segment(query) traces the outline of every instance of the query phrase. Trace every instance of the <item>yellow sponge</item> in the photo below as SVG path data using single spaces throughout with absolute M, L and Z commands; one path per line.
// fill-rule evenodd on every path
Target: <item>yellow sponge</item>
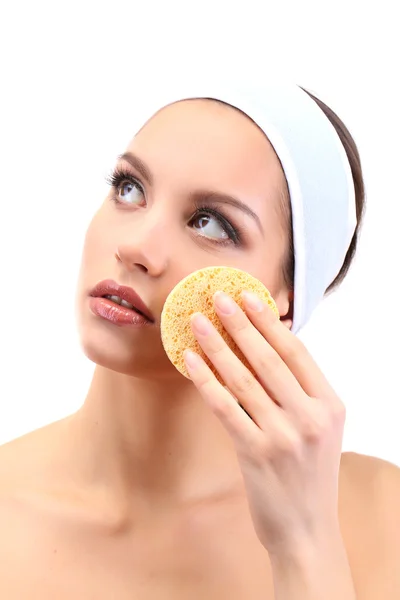
M 200 354 L 220 382 L 221 380 L 216 370 L 204 353 L 192 332 L 190 322 L 191 315 L 196 312 L 201 312 L 207 316 L 232 350 L 252 373 L 253 372 L 247 360 L 241 351 L 223 327 L 213 307 L 213 296 L 216 291 L 224 291 L 230 296 L 243 308 L 241 292 L 246 291 L 254 292 L 274 311 L 279 319 L 279 313 L 275 303 L 268 289 L 257 279 L 244 271 L 230 267 L 217 266 L 204 268 L 190 274 L 178 283 L 169 294 L 164 305 L 161 317 L 161 336 L 163 345 L 168 357 L 172 363 L 185 377 L 190 378 L 184 363 L 183 353 L 185 349 L 190 349 Z

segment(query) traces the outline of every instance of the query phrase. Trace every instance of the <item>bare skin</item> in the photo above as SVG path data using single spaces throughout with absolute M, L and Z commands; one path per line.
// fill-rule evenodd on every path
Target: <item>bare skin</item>
M 83 407 L 75 414 L 3 446 L 0 450 L 0 596 L 12 600 L 139 598 L 143 600 L 219 598 L 263 600 L 274 597 L 269 555 L 256 536 L 248 508 L 245 490 L 232 441 L 218 420 L 202 402 L 192 383 L 178 374 L 164 354 L 160 340 L 159 317 L 167 294 L 182 277 L 197 269 L 212 264 L 232 265 L 249 271 L 265 283 L 276 300 L 283 324 L 290 328 L 292 298 L 282 280 L 280 267 L 286 244 L 279 202 L 283 178 L 279 162 L 265 137 L 252 122 L 237 111 L 207 101 L 190 101 L 169 106 L 150 120 L 128 146 L 151 169 L 152 182 L 145 182 L 141 174 L 124 161 L 120 161 L 143 186 L 145 193 L 130 191 L 129 204 L 117 206 L 108 197 L 93 219 L 86 236 L 77 295 L 77 316 L 82 347 L 87 357 L 98 365 Z M 400 559 L 388 516 L 399 519 L 396 506 L 400 501 L 399 469 L 383 461 L 350 453 L 341 456 L 338 515 L 359 599 L 389 598 L 390 570 Z M 93 315 L 88 308 L 88 293 L 97 282 L 108 277 L 136 289 L 155 316 L 154 326 L 135 330 L 120 328 Z M 190 193 L 198 189 L 219 191 L 240 197 L 260 218 L 262 232 L 252 218 L 233 207 L 225 206 L 225 217 L 244 229 L 242 245 L 228 243 L 218 222 L 189 224 L 194 209 Z
M 70 435 L 72 421 L 70 417 L 3 446 L 1 456 L 2 487 L 0 505 L 0 586 L 1 596 L 11 600 L 43 600 L 81 598 L 104 600 L 111 598 L 152 600 L 189 598 L 218 600 L 222 597 L 237 600 L 274 598 L 271 569 L 267 553 L 254 534 L 244 492 L 240 485 L 214 495 L 183 502 L 158 503 L 156 496 L 146 505 L 143 499 L 132 498 L 128 506 L 112 488 L 101 487 L 93 481 L 82 485 Z M 383 493 L 380 473 L 390 466 L 392 479 L 399 490 L 398 469 L 378 459 L 346 452 L 342 457 L 340 480 L 339 513 L 341 528 L 359 600 L 377 599 L 393 577 L 395 583 L 395 548 L 383 547 L 382 523 L 393 519 L 384 516 L 378 499 Z M 382 565 L 382 551 L 386 556 L 393 552 L 393 562 Z M 393 515 L 396 508 L 393 500 Z

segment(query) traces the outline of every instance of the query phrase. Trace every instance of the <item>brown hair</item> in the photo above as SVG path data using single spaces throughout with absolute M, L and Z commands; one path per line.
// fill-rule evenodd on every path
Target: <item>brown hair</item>
M 356 143 L 346 127 L 333 110 L 328 107 L 325 103 L 303 88 L 302 89 L 314 100 L 330 121 L 334 127 L 345 149 L 351 168 L 354 183 L 356 208 L 357 226 L 340 272 L 326 290 L 325 295 L 330 293 L 340 285 L 348 272 L 356 251 L 361 226 L 365 210 L 365 189 L 360 158 Z M 284 202 L 286 226 L 289 230 L 289 244 L 284 263 L 283 274 L 285 283 L 292 292 L 294 288 L 294 270 L 295 266 L 294 253 L 293 231 L 291 207 L 288 188 L 286 187 Z

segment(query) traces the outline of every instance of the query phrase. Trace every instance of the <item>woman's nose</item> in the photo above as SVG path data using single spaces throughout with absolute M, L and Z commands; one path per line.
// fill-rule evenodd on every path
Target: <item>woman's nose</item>
M 132 234 L 132 239 L 118 245 L 116 251 L 116 258 L 124 265 L 126 269 L 131 271 L 138 270 L 145 272 L 154 277 L 160 276 L 165 270 L 168 262 L 168 258 L 167 254 L 169 245 L 162 241 L 162 231 L 165 227 L 156 226 L 148 227 L 144 224 L 140 229 Z

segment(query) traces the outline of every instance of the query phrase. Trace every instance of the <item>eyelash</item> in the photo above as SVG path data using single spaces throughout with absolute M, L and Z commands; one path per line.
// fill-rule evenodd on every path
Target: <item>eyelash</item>
M 112 174 L 107 176 L 106 179 L 107 184 L 113 188 L 114 192 L 118 192 L 118 190 L 121 184 L 126 181 L 137 187 L 137 188 L 141 193 L 145 194 L 144 190 L 141 184 L 127 171 L 120 167 L 116 167 L 112 173 Z M 112 198 L 118 205 L 123 203 L 117 199 L 117 194 L 113 194 Z
M 199 215 L 209 215 L 216 219 L 227 234 L 229 238 L 228 240 L 218 240 L 207 237 L 207 240 L 220 246 L 232 243 L 237 247 L 242 243 L 243 235 L 240 228 L 231 224 L 229 220 L 222 214 L 219 208 L 218 208 L 210 202 L 206 205 L 196 202 L 195 207 L 196 212 L 190 219 L 190 223 L 194 221 Z M 128 182 L 135 186 L 145 196 L 144 188 L 134 176 L 128 171 L 118 165 L 111 174 L 106 177 L 107 184 L 110 185 L 114 192 L 110 199 L 117 204 L 125 204 L 118 199 L 117 193 L 122 183 Z
M 235 227 L 221 212 L 218 208 L 210 202 L 206 205 L 195 203 L 195 214 L 191 217 L 190 222 L 192 222 L 201 215 L 206 215 L 214 217 L 216 219 L 227 234 L 229 238 L 228 240 L 220 240 L 209 238 L 207 239 L 211 242 L 220 245 L 227 245 L 232 242 L 238 247 L 242 242 L 242 234 L 238 227 Z

